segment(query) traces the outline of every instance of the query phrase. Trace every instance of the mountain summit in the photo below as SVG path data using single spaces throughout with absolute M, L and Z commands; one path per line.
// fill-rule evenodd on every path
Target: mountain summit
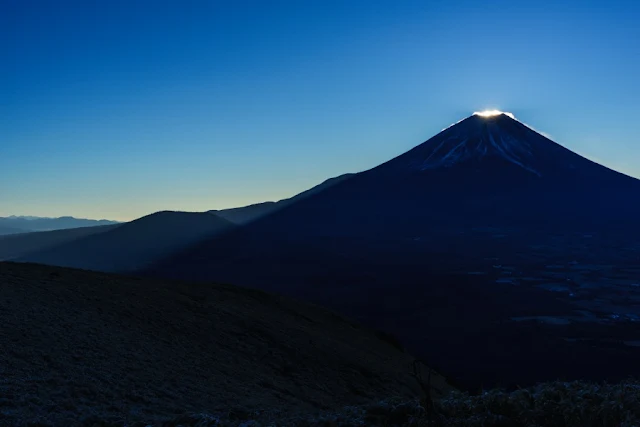
M 536 158 L 533 152 L 551 148 L 538 138 L 539 134 L 531 134 L 512 118 L 503 113 L 495 116 L 483 116 L 475 114 L 440 134 L 438 138 L 433 138 L 411 151 L 412 160 L 410 164 L 410 168 L 423 171 L 443 167 L 450 167 L 464 162 L 495 158 L 510 162 L 536 175 L 541 175 L 534 165 Z
M 534 177 L 553 179 L 562 178 L 571 182 L 589 177 L 618 184 L 638 184 L 636 180 L 597 164 L 571 151 L 537 132 L 507 113 L 486 116 L 477 113 L 447 128 L 425 142 L 380 167 L 393 167 L 420 173 L 434 170 L 459 167 L 455 170 L 458 174 L 463 169 L 473 170 L 484 175 L 493 175 L 497 171 L 508 175 L 514 166 Z

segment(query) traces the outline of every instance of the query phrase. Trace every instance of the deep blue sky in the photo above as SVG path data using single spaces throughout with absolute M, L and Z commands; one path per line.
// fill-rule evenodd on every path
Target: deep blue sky
M 129 219 L 162 209 L 199 210 L 228 207 L 291 196 L 333 175 L 370 168 L 420 143 L 452 123 L 480 109 L 497 108 L 508 111 L 565 146 L 617 170 L 640 178 L 640 7 L 632 2 L 570 0 L 556 4 L 527 1 L 359 1 L 335 0 L 247 1 L 57 1 L 1 0 L 0 13 L 0 216 L 14 214 Z

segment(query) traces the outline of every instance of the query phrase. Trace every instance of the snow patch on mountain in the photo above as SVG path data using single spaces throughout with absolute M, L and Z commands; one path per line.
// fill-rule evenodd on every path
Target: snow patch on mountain
M 424 150 L 420 150 L 419 157 L 411 160 L 411 167 L 422 171 L 444 167 L 449 167 L 470 160 L 481 160 L 488 157 L 500 157 L 540 177 L 540 172 L 533 166 L 534 154 L 531 146 L 525 137 L 511 135 L 500 126 L 490 120 L 497 115 L 505 115 L 511 119 L 516 120 L 510 115 L 500 112 L 497 114 L 489 114 L 477 113 L 473 114 L 489 121 L 481 123 L 470 132 L 468 128 L 449 127 L 442 132 L 439 139 L 428 141 L 424 146 Z

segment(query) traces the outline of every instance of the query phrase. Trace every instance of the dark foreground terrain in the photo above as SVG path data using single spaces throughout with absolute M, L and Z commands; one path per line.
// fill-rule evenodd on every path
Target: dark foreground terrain
M 328 413 L 302 420 L 287 420 L 282 424 L 266 422 L 254 425 L 326 426 L 411 426 L 416 427 L 439 426 L 494 427 L 580 427 L 589 426 L 612 427 L 634 427 L 640 425 L 640 383 L 631 381 L 613 384 L 600 384 L 580 382 L 557 382 L 540 384 L 536 386 L 511 392 L 495 390 L 472 396 L 456 392 L 435 401 L 432 407 L 424 401 L 410 401 L 394 398 L 381 401 L 365 406 L 346 408 L 339 412 Z
M 620 381 L 630 375 L 640 376 L 640 254 L 637 241 L 623 233 L 551 233 L 509 228 L 476 228 L 442 229 L 401 240 L 382 240 L 369 244 L 347 239 L 322 240 L 316 247 L 248 236 L 240 242 L 220 241 L 220 248 L 213 244 L 201 252 L 210 258 L 207 273 L 223 282 L 264 288 L 328 307 L 373 328 L 387 330 L 399 338 L 409 351 L 455 380 L 458 386 L 473 391 L 490 387 L 524 387 L 543 381 L 567 380 Z M 203 261 L 193 256 L 193 273 Z
M 0 263 L 0 426 L 63 426 L 92 425 L 99 420 L 107 425 L 147 425 L 173 419 L 178 424 L 192 425 L 185 414 L 206 414 L 207 420 L 222 413 L 227 419 L 246 419 L 249 415 L 277 409 L 280 418 L 338 410 L 350 405 L 363 405 L 394 396 L 409 399 L 419 396 L 421 388 L 413 373 L 413 358 L 396 347 L 391 339 L 361 327 L 325 309 L 261 292 L 229 286 L 200 285 L 129 278 L 99 273 L 28 264 Z M 436 395 L 450 389 L 441 376 L 433 374 L 431 380 Z
M 432 370 L 432 402 L 421 391 L 429 382 L 428 368 L 419 365 L 420 382 L 414 377 L 413 358 L 397 348 L 392 338 L 361 327 L 324 309 L 262 292 L 233 287 L 155 281 L 29 264 L 0 263 L 0 426 L 200 427 L 321 426 L 584 426 L 627 427 L 640 425 L 640 384 L 631 380 L 613 384 L 553 382 L 511 392 L 495 390 L 474 395 L 457 392 Z

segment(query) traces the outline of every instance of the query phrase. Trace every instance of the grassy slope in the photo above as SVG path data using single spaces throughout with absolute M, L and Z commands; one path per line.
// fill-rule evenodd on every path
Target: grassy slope
M 589 426 L 610 427 L 635 427 L 640 425 L 640 382 L 630 380 L 614 384 L 601 384 L 582 382 L 553 382 L 511 392 L 493 390 L 474 396 L 455 392 L 435 402 L 429 415 L 425 403 L 417 400 L 387 399 L 370 405 L 346 408 L 340 412 L 327 413 L 302 420 L 286 420 L 283 425 L 313 427 L 330 425 L 335 427 L 370 426 L 408 426 L 415 427 L 448 426 L 471 427 L 581 427 Z M 275 425 L 279 423 L 267 422 L 260 425 Z
M 21 421 L 41 420 L 46 425 L 72 425 L 91 416 L 121 425 L 135 421 L 156 422 L 185 412 L 210 413 L 277 408 L 290 415 L 299 411 L 337 410 L 345 405 L 369 403 L 373 400 L 389 396 L 414 397 L 420 388 L 411 374 L 412 358 L 381 339 L 376 334 L 324 309 L 265 293 L 230 286 L 204 285 L 156 281 L 30 264 L 0 263 L 0 321 L 3 344 L 0 348 L 0 425 L 19 425 Z M 448 389 L 442 377 L 436 375 L 431 383 L 440 390 Z

